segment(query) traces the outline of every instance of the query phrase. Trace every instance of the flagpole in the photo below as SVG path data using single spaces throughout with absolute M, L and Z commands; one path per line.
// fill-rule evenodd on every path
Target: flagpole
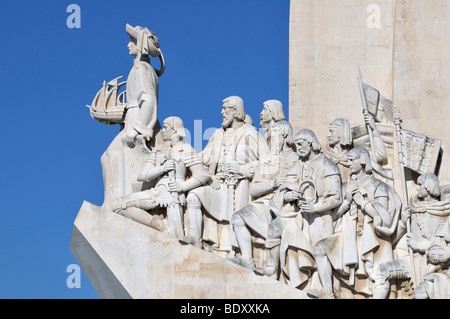
M 407 187 L 403 160 L 403 156 L 401 134 L 401 119 L 399 114 L 399 110 L 394 106 L 394 122 L 397 142 L 398 152 L 398 157 L 399 157 L 398 161 L 400 170 L 402 185 L 403 201 L 405 205 L 409 206 L 409 199 L 407 191 Z M 414 288 L 417 283 L 415 272 L 414 255 L 411 247 L 408 244 L 408 249 L 410 260 L 411 268 L 411 277 L 412 283 Z M 407 234 L 411 234 L 411 222 L 410 215 L 406 222 Z
M 364 115 L 368 114 L 367 100 L 363 86 L 362 77 L 361 71 L 358 64 L 357 69 L 357 78 L 359 83 L 359 87 L 362 104 L 363 109 L 363 113 Z M 371 146 L 372 155 L 374 160 L 376 161 L 376 156 L 374 144 L 373 139 L 373 133 L 368 123 L 366 123 L 366 128 L 368 132 Z

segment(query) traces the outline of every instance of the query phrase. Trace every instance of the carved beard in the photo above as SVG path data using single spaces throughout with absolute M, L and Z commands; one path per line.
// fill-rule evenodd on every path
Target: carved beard
M 223 129 L 229 128 L 233 122 L 234 118 L 228 118 L 224 117 L 223 119 L 222 126 Z

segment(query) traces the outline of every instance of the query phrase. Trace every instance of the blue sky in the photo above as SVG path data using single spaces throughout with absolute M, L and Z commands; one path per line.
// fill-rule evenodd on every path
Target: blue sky
M 246 110 L 259 128 L 259 116 L 264 100 L 275 99 L 281 100 L 288 116 L 289 0 L 173 0 L 127 1 L 109 0 L 35 1 L 28 0 L 17 2 L 9 1 L 1 6 L 0 35 L 3 44 L 0 53 L 1 76 L 0 80 L 3 122 L 0 128 L 2 147 L 1 167 L 3 174 L 0 186 L 1 213 L 0 230 L 0 298 L 99 298 L 83 272 L 81 279 L 81 288 L 67 288 L 67 266 L 78 263 L 69 248 L 73 223 L 84 200 L 99 205 L 103 203 L 103 185 L 100 157 L 118 132 L 118 126 L 107 126 L 92 119 L 87 108 L 104 81 L 123 75 L 125 80 L 132 66 L 133 58 L 128 54 L 125 24 L 144 26 L 155 32 L 159 39 L 166 62 L 166 71 L 160 79 L 158 119 L 174 115 L 182 118 L 187 129 L 194 135 L 194 121 L 201 120 L 202 131 L 221 124 L 221 100 L 231 95 L 240 95 L 244 101 Z M 69 29 L 66 24 L 68 4 L 78 4 L 81 9 L 81 28 Z M 200 138 L 193 135 L 191 140 Z

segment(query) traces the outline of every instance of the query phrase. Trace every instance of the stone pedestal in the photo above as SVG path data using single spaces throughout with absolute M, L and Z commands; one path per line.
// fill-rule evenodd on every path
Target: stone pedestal
M 172 236 L 163 234 L 91 203 L 84 202 L 74 223 L 70 248 L 85 273 L 101 298 L 152 298 L 176 299 L 180 298 L 239 299 L 265 299 L 287 298 L 298 299 L 307 298 L 304 293 L 270 277 L 256 275 L 250 270 L 225 259 L 190 245 L 182 245 Z
M 289 120 L 296 131 L 307 127 L 313 129 L 321 141 L 327 137 L 328 125 L 335 117 L 346 116 L 353 127 L 363 123 L 362 109 L 356 73 L 357 65 L 361 68 L 364 82 L 378 89 L 382 95 L 394 101 L 395 106 L 400 110 L 404 128 L 442 141 L 443 156 L 440 170 L 438 175 L 442 184 L 450 184 L 450 138 L 448 131 L 450 88 L 450 12 L 450 2 L 446 0 L 338 0 L 291 0 L 290 21 L 290 39 Z

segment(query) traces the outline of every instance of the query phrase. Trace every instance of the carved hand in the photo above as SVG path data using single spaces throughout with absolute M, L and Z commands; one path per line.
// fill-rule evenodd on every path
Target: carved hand
M 314 204 L 309 202 L 301 202 L 300 205 L 300 209 L 307 213 L 316 213 L 318 212 Z
M 163 173 L 165 173 L 172 170 L 175 170 L 175 162 L 172 160 L 167 160 L 161 167 L 162 174 Z
M 354 183 L 350 182 L 347 187 L 345 191 L 345 198 L 349 201 L 347 202 L 352 202 L 353 198 L 353 195 L 357 192 L 358 188 L 358 185 Z
M 403 206 L 403 208 L 401 214 L 401 220 L 405 225 L 407 221 L 410 218 L 411 214 L 411 210 L 410 206 Z
M 152 137 L 153 136 L 147 135 L 143 135 L 144 140 L 149 141 L 151 141 Z
M 351 191 L 347 189 L 345 192 L 345 199 L 350 203 L 351 203 L 353 199 L 353 195 Z
M 132 129 L 126 134 L 126 138 L 128 147 L 133 148 L 135 147 L 136 143 L 136 138 L 138 134 L 138 132 L 136 130 Z
M 365 206 L 365 200 L 363 196 L 360 193 L 356 193 L 353 197 L 353 199 L 358 206 L 363 207 Z
M 227 164 L 227 169 L 229 173 L 234 174 L 241 174 L 241 168 L 239 164 L 235 162 L 232 162 Z
M 415 251 L 417 251 L 422 252 L 426 250 L 426 246 L 425 248 L 424 245 L 421 245 L 415 236 L 411 233 L 408 233 L 406 234 L 407 238 L 407 242 L 410 247 Z
M 183 188 L 182 188 L 181 184 L 180 184 L 177 182 L 169 182 L 168 184 L 170 192 L 175 192 L 179 193 L 183 192 Z
M 369 126 L 372 130 L 376 130 L 377 129 L 376 126 L 374 119 L 372 115 L 368 113 L 367 113 L 365 114 L 364 115 L 364 120 L 367 125 L 369 125 Z
M 298 191 L 294 190 L 285 193 L 284 198 L 286 202 L 291 202 L 300 199 L 301 195 L 302 194 Z

